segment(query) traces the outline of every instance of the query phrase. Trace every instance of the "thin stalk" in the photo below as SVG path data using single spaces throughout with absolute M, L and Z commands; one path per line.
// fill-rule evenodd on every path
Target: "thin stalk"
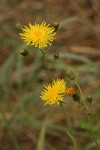
M 62 102 L 60 105 L 64 114 L 67 126 L 68 126 L 67 133 L 67 134 L 71 140 L 74 146 L 74 149 L 77 150 L 78 150 L 76 140 L 73 135 L 72 133 L 72 129 L 69 122 L 67 118 L 67 116 L 64 109 Z M 40 49 L 42 54 L 42 58 L 47 69 L 49 74 L 50 79 L 52 80 L 53 79 L 51 70 L 50 70 L 53 66 L 55 62 L 55 58 L 51 66 L 51 68 L 49 68 L 46 56 L 45 55 L 46 53 L 41 49 Z
M 94 140 L 96 145 L 96 149 L 99 150 L 100 150 L 100 147 L 99 146 L 96 138 L 95 135 L 93 128 L 93 126 L 91 120 L 90 115 L 88 111 L 84 97 L 81 89 L 80 86 L 76 80 L 76 84 L 80 92 L 81 97 L 83 102 L 83 105 L 87 119 L 88 120 L 90 129 Z
M 67 126 L 67 134 L 71 140 L 74 146 L 74 149 L 77 150 L 78 150 L 77 143 L 75 138 L 72 132 L 73 132 L 69 122 L 68 118 L 64 109 L 64 107 L 62 103 L 60 103 L 60 106 L 64 115 Z
M 51 80 L 53 79 L 52 74 L 48 65 L 47 59 L 45 55 L 45 51 L 44 53 L 42 49 L 40 49 L 42 54 L 42 58 L 46 67 L 48 71 L 49 76 Z
M 51 70 L 54 66 L 56 59 L 54 58 L 51 68 Z

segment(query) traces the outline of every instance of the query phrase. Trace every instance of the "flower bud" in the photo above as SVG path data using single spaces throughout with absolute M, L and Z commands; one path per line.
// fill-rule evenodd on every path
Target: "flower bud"
M 73 72 L 71 71 L 67 71 L 66 73 L 67 75 L 70 79 L 71 80 L 75 80 L 75 76 Z
M 87 98 L 87 102 L 90 103 L 92 103 L 93 99 L 92 96 L 88 96 Z
M 54 55 L 54 59 L 58 59 L 59 58 L 59 54 L 57 53 L 55 54 Z
M 28 51 L 26 49 L 22 48 L 19 50 L 19 53 L 24 56 L 27 56 L 28 55 Z
M 74 93 L 76 93 L 74 88 L 72 87 L 67 87 L 66 90 L 66 94 L 72 96 L 76 94 Z
M 58 22 L 54 22 L 53 26 L 55 30 L 53 31 L 56 32 L 58 30 L 59 24 Z
M 17 23 L 16 26 L 18 29 L 22 29 L 22 25 L 19 23 Z
M 76 93 L 72 96 L 73 98 L 73 100 L 79 102 L 80 100 L 80 96 Z

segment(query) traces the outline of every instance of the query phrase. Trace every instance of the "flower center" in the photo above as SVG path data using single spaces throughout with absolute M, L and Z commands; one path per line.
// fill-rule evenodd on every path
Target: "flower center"
M 38 30 L 33 32 L 34 36 L 38 39 L 43 39 L 45 35 L 45 32 L 41 30 Z
M 58 90 L 53 88 L 53 89 L 50 90 L 48 94 L 51 100 L 56 98 L 58 93 Z

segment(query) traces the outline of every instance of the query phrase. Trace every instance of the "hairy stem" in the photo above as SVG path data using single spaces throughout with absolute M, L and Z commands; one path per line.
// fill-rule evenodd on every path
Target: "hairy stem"
M 64 107 L 62 103 L 60 103 L 60 106 L 64 115 L 67 126 L 67 134 L 71 140 L 74 146 L 74 149 L 77 150 L 78 150 L 77 143 L 75 138 L 72 132 L 73 132 L 69 122 L 68 118 L 64 109 Z
M 62 102 L 60 105 L 65 117 L 65 120 L 68 127 L 67 130 L 67 134 L 71 140 L 74 146 L 74 149 L 77 150 L 78 150 L 76 140 L 73 135 L 72 133 L 72 129 L 69 122 L 67 118 L 67 116 L 64 109 Z M 48 71 L 49 76 L 52 81 L 53 78 L 52 73 L 50 69 L 53 69 L 52 68 L 54 66 L 55 60 L 55 58 L 51 66 L 51 68 L 49 67 L 48 64 L 47 59 L 45 55 L 47 53 L 43 52 L 43 51 L 41 48 L 42 58 L 46 67 Z
M 75 82 L 80 92 L 81 97 L 83 102 L 83 106 L 87 119 L 88 120 L 90 129 L 94 140 L 96 145 L 96 149 L 99 150 L 100 150 L 100 147 L 99 146 L 96 138 L 95 135 L 93 128 L 92 121 L 91 123 L 91 118 L 88 110 L 86 104 L 82 91 L 80 87 L 80 86 L 77 81 Z
M 47 59 L 45 55 L 46 53 L 42 51 L 44 50 L 40 49 L 42 54 L 42 58 L 46 67 L 48 71 L 49 76 L 51 80 L 53 79 L 52 74 L 48 65 Z

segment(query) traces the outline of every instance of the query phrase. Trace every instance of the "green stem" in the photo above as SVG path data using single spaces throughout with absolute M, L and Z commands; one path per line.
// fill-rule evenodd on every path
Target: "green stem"
M 64 110 L 64 108 L 62 104 L 62 102 L 60 105 L 64 114 L 67 126 L 68 126 L 67 133 L 68 137 L 69 136 L 73 143 L 75 150 L 78 150 L 76 140 L 72 134 L 72 130 L 70 126 L 69 122 L 67 118 L 67 116 Z M 55 58 L 52 64 L 51 68 L 49 68 L 46 56 L 45 55 L 46 53 L 41 49 L 40 49 L 42 54 L 42 58 L 47 69 L 49 74 L 50 79 L 52 80 L 53 79 L 51 70 L 50 70 L 53 66 L 55 62 Z
M 74 146 L 74 149 L 77 150 L 78 149 L 76 140 L 73 135 L 72 133 L 72 129 L 69 122 L 68 118 L 64 109 L 64 107 L 62 103 L 60 103 L 60 106 L 64 115 L 66 123 L 68 127 L 67 130 L 67 134 L 71 140 Z
M 42 51 L 44 50 L 40 49 L 42 54 L 42 58 L 46 67 L 48 71 L 49 76 L 51 80 L 53 79 L 52 74 L 48 65 L 47 59 L 45 55 L 46 53 Z
M 56 59 L 54 58 L 51 68 L 51 70 L 54 66 Z
M 88 111 L 84 97 L 81 89 L 80 86 L 76 80 L 76 84 L 80 92 L 81 98 L 82 96 L 83 105 L 87 119 L 89 123 L 89 126 L 91 130 L 92 135 L 96 145 L 96 149 L 99 150 L 100 150 L 100 147 L 99 146 L 96 138 L 95 135 L 93 128 L 93 126 L 91 120 L 90 115 Z

